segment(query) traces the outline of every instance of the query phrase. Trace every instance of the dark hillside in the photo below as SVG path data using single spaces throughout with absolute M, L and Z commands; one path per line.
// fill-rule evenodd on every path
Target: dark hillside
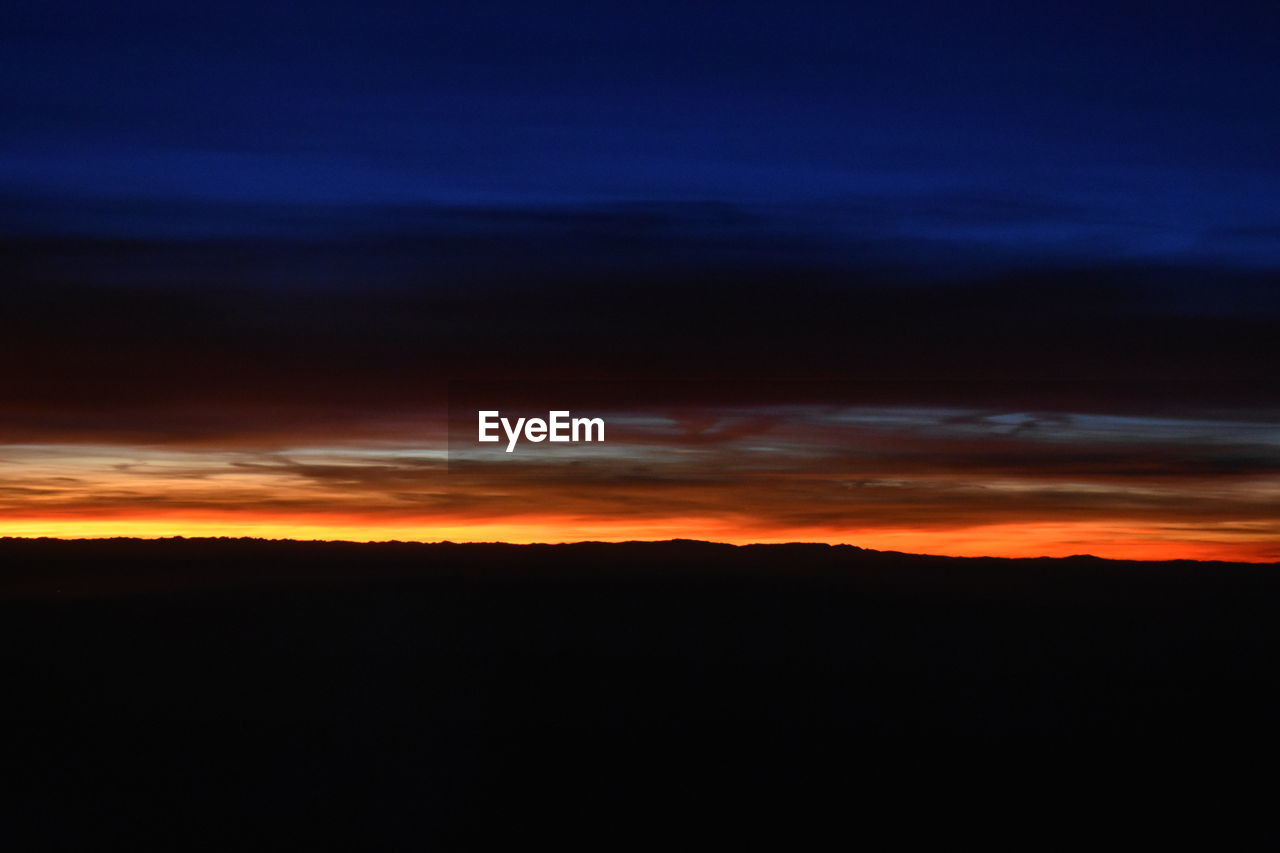
M 1277 565 L 934 558 L 814 545 L 735 547 L 689 542 L 532 546 L 308 543 L 237 540 L 96 541 L 0 540 L 0 634 L 15 779 L 40 809 L 89 809 L 78 822 L 48 816 L 61 833 L 129 839 L 161 831 L 125 816 L 196 799 L 224 815 L 267 816 L 286 825 L 354 814 L 395 838 L 441 838 L 459 846 L 498 820 L 554 824 L 570 811 L 609 814 L 656 802 L 698 810 L 784 798 L 813 808 L 848 807 L 850 796 L 899 799 L 904 785 L 960 784 L 975 767 L 1027 761 L 1018 779 L 1065 784 L 1058 762 L 1089 756 L 1109 779 L 1134 754 L 1178 764 L 1199 753 L 1264 755 L 1274 719 L 1280 623 Z

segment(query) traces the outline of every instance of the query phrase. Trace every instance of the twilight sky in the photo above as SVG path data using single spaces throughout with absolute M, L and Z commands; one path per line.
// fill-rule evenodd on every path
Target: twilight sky
M 935 553 L 1280 558 L 1280 8 L 1273 3 L 514 3 L 77 3 L 17 2 L 0 30 L 0 276 L 5 374 L 0 383 L 0 535 L 203 534 L 537 540 L 688 537 L 740 541 L 811 539 Z M 618 429 L 606 447 L 445 469 L 448 381 L 505 379 L 510 406 L 537 407 L 557 382 L 582 392 L 569 406 L 607 414 Z

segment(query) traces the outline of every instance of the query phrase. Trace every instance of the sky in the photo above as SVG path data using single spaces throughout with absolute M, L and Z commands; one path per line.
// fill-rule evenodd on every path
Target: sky
M 1273 3 L 514 3 L 230 3 L 16 3 L 0 29 L 0 324 L 0 535 L 224 535 L 530 541 L 686 537 L 738 542 L 812 540 L 930 553 L 1280 560 L 1280 206 L 1280 8 Z M 503 379 L 506 406 L 535 409 L 556 395 L 617 425 L 605 447 L 449 466 L 449 392 Z

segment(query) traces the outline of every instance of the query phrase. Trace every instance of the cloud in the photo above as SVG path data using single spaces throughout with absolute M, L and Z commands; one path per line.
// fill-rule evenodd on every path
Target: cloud
M 510 403 L 535 403 L 562 384 L 582 403 L 643 413 L 681 405 L 875 404 L 1033 412 L 1020 429 L 1045 429 L 1059 412 L 1187 414 L 1222 411 L 1268 420 L 1280 407 L 1271 367 L 1280 357 L 1280 316 L 1255 299 L 1261 279 L 1227 272 L 1153 267 L 1056 269 L 931 281 L 879 268 L 790 264 L 754 265 L 711 255 L 690 262 L 678 249 L 683 239 L 701 245 L 688 220 L 720 221 L 721 211 L 631 211 L 616 222 L 620 234 L 654 233 L 636 250 L 648 260 L 635 266 L 630 246 L 579 264 L 581 241 L 607 247 L 608 216 L 552 214 L 544 235 L 530 212 L 472 212 L 481 224 L 350 239 L 336 248 L 309 241 L 235 240 L 9 239 L 0 270 L 8 281 L 0 354 L 12 366 L 0 386 L 0 441 L 266 446 L 391 438 L 416 429 L 439 438 L 449 382 L 506 379 Z M 1219 309 L 1187 313 L 1188 287 Z M 473 234 L 450 250 L 457 228 Z

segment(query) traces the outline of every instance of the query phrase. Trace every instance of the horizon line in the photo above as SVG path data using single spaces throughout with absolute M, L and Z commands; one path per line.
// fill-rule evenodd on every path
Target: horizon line
M 278 538 L 246 536 L 187 536 L 177 534 L 166 536 L 100 536 L 78 537 L 0 535 L 0 543 L 27 542 L 97 543 L 104 542 L 247 542 L 285 544 L 374 546 L 397 545 L 440 546 L 499 546 L 515 548 L 546 547 L 569 547 L 587 545 L 618 546 L 688 544 L 738 549 L 745 548 L 782 548 L 800 546 L 852 549 L 861 553 L 953 560 L 1060 561 L 1085 559 L 1113 563 L 1171 563 L 1232 564 L 1259 566 L 1280 566 L 1280 561 L 1202 559 L 1174 557 L 1159 559 L 1114 558 L 1085 553 L 1060 556 L 1009 556 L 987 555 L 967 556 L 873 549 L 848 543 L 809 541 L 735 543 L 701 539 L 681 538 L 642 540 L 583 540 L 552 542 L 532 542 L 429 540 L 371 540 Z

